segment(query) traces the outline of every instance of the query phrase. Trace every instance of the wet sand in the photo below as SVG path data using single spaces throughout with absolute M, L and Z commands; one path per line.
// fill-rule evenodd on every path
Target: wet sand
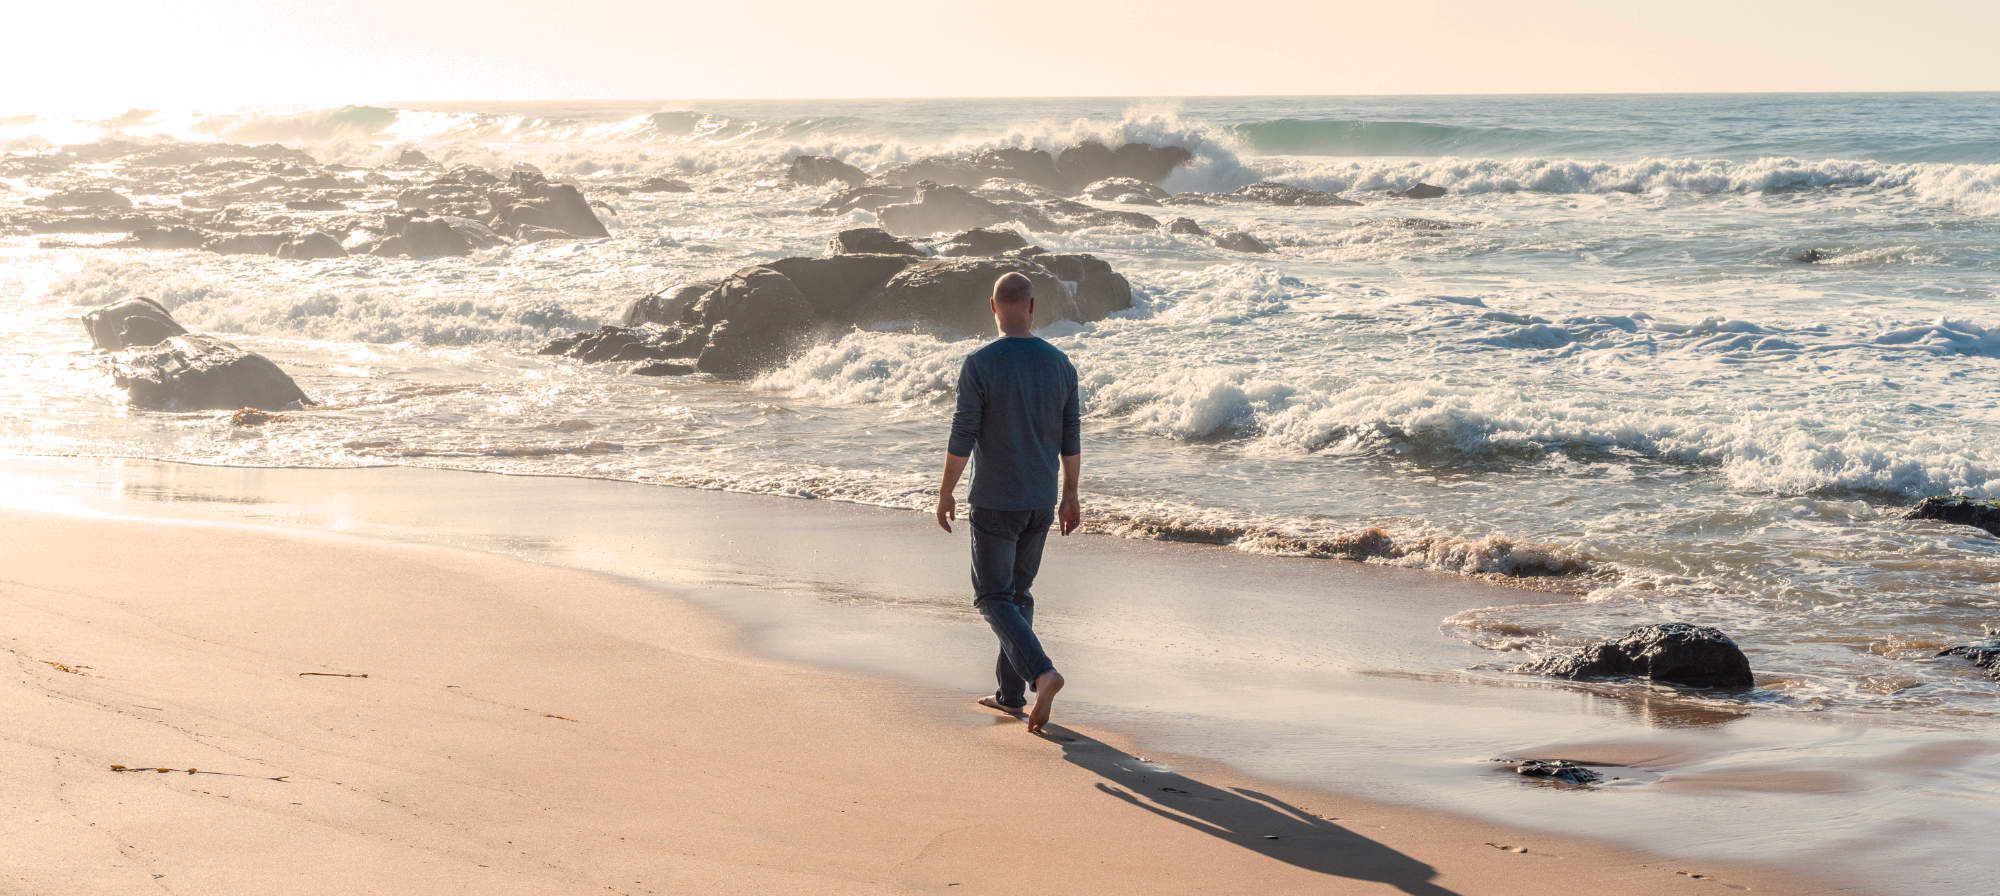
M 1243 774 L 1272 755 L 1311 752 L 1253 712 L 1234 725 L 1247 745 L 1225 766 L 1177 748 L 1159 712 L 1119 695 L 1144 683 L 1166 688 L 1166 699 L 1203 701 L 1174 681 L 1120 682 L 1120 645 L 1092 653 L 1092 615 L 1054 624 L 1079 699 L 1064 702 L 1049 740 L 971 704 L 979 674 L 945 686 L 934 672 L 992 649 L 964 617 L 890 587 L 934 563 L 962 575 L 956 550 L 857 582 L 881 560 L 794 532 L 827 530 L 823 513 L 851 520 L 839 537 L 872 546 L 876 510 L 571 480 L 531 480 L 414 470 L 268 471 L 37 461 L 12 464 L 3 585 L 14 673 L 5 687 L 8 842 L 0 880 L 18 892 L 234 891 L 737 892 L 975 892 L 1019 889 L 1026 874 L 1054 892 L 1715 892 L 1718 883 L 1775 892 L 1862 892 L 1861 887 L 1805 878 L 1823 867 L 1784 856 L 1761 866 L 1685 849 L 1669 813 L 1653 841 L 1598 842 L 1465 816 L 1482 804 L 1427 800 L 1348 778 L 1311 786 Z M 1352 668 L 1319 671 L 1369 694 L 1382 715 L 1358 712 L 1362 697 L 1335 692 L 1354 739 L 1415 757 L 1382 777 L 1438 765 L 1436 744 L 1410 738 L 1412 712 L 1455 719 L 1446 731 L 1471 731 L 1511 709 L 1531 728 L 1585 699 L 1572 691 L 1492 688 L 1484 710 L 1441 682 L 1368 669 L 1412 649 L 1406 636 Z M 1626 793 L 1648 785 L 1642 767 L 1697 755 L 1679 786 L 1715 812 L 1758 790 L 1716 774 L 1715 755 L 1743 756 L 1700 728 L 1642 728 L 1625 719 L 1622 739 L 1544 744 L 1638 770 Z M 1545 813 L 1543 826 L 1621 835 L 1592 825 L 1591 793 L 1556 793 L 1466 759 L 1459 789 L 1510 799 Z M 672 553 L 624 523 L 610 488 L 706 515 L 679 523 Z M 1436 582 L 1444 604 L 1489 598 L 1447 578 L 1336 564 L 1372 600 Z M 545 491 L 569 496 L 532 535 L 480 518 L 480 500 L 516 500 Z M 1367 638 L 1443 608 L 1418 604 L 1349 620 Z M 1063 545 L 1072 563 L 1130 555 L 1131 543 L 1096 538 Z M 1992 753 L 1962 744 L 1919 759 L 1938 766 L 1991 766 Z M 1322 682 L 1304 673 L 1238 701 L 1263 707 L 1289 686 L 1305 701 Z M 1791 796 L 1827 791 L 1829 780 L 1750 776 Z M 1534 746 L 1517 728 L 1487 728 L 1483 742 Z M 1051 568 L 1068 589 L 1093 582 L 1073 566 Z M 906 657 L 883 657 L 881 639 L 905 639 Z M 179 768 L 180 772 L 111 772 L 110 765 Z M 810 581 L 779 554 L 825 572 Z M 1092 572 L 1127 577 L 1145 561 Z M 1226 612 L 1205 629 L 1229 637 Z

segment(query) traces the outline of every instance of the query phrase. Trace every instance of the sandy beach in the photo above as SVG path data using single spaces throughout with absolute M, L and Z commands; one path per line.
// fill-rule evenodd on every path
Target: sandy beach
M 1863 892 L 1790 870 L 1664 857 L 1636 849 L 1251 778 L 1211 762 L 1150 752 L 1082 713 L 1060 714 L 1046 739 L 971 705 L 972 685 L 956 690 L 751 655 L 748 629 L 660 588 L 475 550 L 311 531 L 297 524 L 170 520 L 132 495 L 117 499 L 136 515 L 117 519 L 72 504 L 62 512 L 2 510 L 8 674 L 0 691 L 6 725 L 0 889 L 20 893 L 553 893 L 1260 892 L 1413 894 Z M 519 479 L 405 472 L 461 476 L 504 491 Z M 679 500 L 724 503 L 728 497 L 668 490 Z

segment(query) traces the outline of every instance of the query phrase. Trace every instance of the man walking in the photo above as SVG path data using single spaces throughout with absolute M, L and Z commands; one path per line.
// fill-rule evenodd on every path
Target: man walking
M 996 664 L 997 692 L 979 700 L 980 705 L 1017 715 L 1026 705 L 1025 690 L 1031 684 L 1038 698 L 1028 716 L 1029 732 L 1040 733 L 1049 720 L 1054 696 L 1065 684 L 1032 630 L 1033 598 L 1029 589 L 1038 570 L 1048 528 L 1059 515 L 1061 534 L 1068 535 L 1079 526 L 1080 414 L 1077 373 L 1063 352 L 1032 334 L 1034 303 L 1031 281 L 1020 273 L 1009 273 L 996 280 L 989 303 L 1002 336 L 966 358 L 957 384 L 957 398 L 936 513 L 938 524 L 948 533 L 956 516 L 955 489 L 969 458 L 978 458 L 969 496 L 975 605 L 1000 640 L 1000 655 Z M 1061 471 L 1060 502 L 1057 498 L 1058 460 Z

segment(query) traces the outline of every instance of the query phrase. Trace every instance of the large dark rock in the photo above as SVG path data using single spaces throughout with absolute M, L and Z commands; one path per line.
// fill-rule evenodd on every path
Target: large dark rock
M 1169 233 L 1179 235 L 1206 236 L 1207 232 L 1200 224 L 1187 217 L 1178 217 L 1166 223 L 1166 228 Z
M 435 182 L 405 189 L 396 195 L 397 207 L 437 214 L 472 218 L 484 214 L 489 208 L 488 189 L 484 187 L 441 179 Z
M 1049 269 L 1031 257 L 1005 256 L 996 258 L 967 257 L 926 259 L 913 263 L 890 280 L 877 300 L 857 309 L 857 324 L 907 324 L 919 329 L 956 336 L 991 334 L 995 326 L 988 302 L 994 281 L 1005 273 L 1017 272 L 1029 277 L 1036 300 L 1035 326 L 1073 317 L 1067 290 Z
M 1027 248 L 1029 244 L 1025 238 L 1014 230 L 977 228 L 959 234 L 946 241 L 935 246 L 936 253 L 941 256 L 992 256 Z
M 1020 181 L 1045 189 L 1067 192 L 1065 180 L 1058 172 L 1054 157 L 1042 150 L 1019 148 L 988 149 L 972 156 L 923 159 L 895 167 L 884 173 L 883 179 L 889 182 L 915 186 L 927 181 L 949 186 L 977 187 L 993 179 Z
M 88 312 L 81 318 L 96 349 L 110 351 L 153 345 L 169 337 L 185 334 L 186 330 L 174 320 L 162 305 L 149 298 L 137 297 L 122 300 Z
M 883 206 L 876 211 L 884 228 L 894 234 L 923 235 L 985 227 L 1015 219 L 1007 207 L 976 196 L 961 186 L 941 185 L 927 182 L 919 186 L 914 202 Z
M 1937 657 L 1956 656 L 1972 661 L 1978 668 L 1986 670 L 1988 676 L 2000 683 L 2000 642 L 1979 645 L 1965 645 L 1949 648 L 1939 652 Z
M 1049 269 L 1061 283 L 1068 294 L 1070 308 L 1065 309 L 1067 318 L 1082 322 L 1092 322 L 1132 308 L 1132 292 L 1128 279 L 1113 270 L 1108 262 L 1089 254 L 1043 254 L 1033 256 L 1035 261 Z M 1042 310 L 1038 302 L 1038 312 Z
M 1927 497 L 1905 516 L 1906 519 L 1928 519 L 1963 525 L 1978 527 L 1993 535 L 2000 536 L 2000 502 L 1953 495 Z
M 434 161 L 420 150 L 413 148 L 406 148 L 400 152 L 392 164 L 397 167 L 430 167 L 435 165 Z
M 1312 189 L 1274 182 L 1265 181 L 1240 188 L 1227 195 L 1236 200 L 1267 203 L 1282 206 L 1357 206 L 1361 203 L 1343 198 L 1334 194 Z
M 187 334 L 171 336 L 151 347 L 126 349 L 109 356 L 114 383 L 128 391 L 130 403 L 141 408 L 176 411 L 251 408 L 274 410 L 313 404 L 290 377 L 269 360 L 211 336 Z
M 890 279 L 916 260 L 913 256 L 898 254 L 851 254 L 819 258 L 788 258 L 768 263 L 767 267 L 782 274 L 793 283 L 818 319 L 836 323 L 850 319 L 854 308 L 878 297 Z
M 608 236 L 608 232 L 579 189 L 572 185 L 548 181 L 538 169 L 518 164 L 510 173 L 506 186 L 493 189 L 489 197 L 494 210 L 493 227 L 509 234 L 518 228 L 530 226 L 554 229 L 579 237 L 591 238 Z
M 1420 182 L 1404 190 L 1398 191 L 1391 191 L 1390 195 L 1400 198 L 1413 199 L 1430 199 L 1443 197 L 1448 193 L 1445 188 Z
M 672 325 L 691 321 L 687 314 L 707 292 L 719 285 L 719 281 L 707 280 L 685 284 L 656 291 L 640 298 L 625 309 L 621 316 L 622 322 L 627 328 L 647 324 Z
M 842 161 L 828 157 L 802 155 L 793 159 L 789 167 L 787 176 L 792 182 L 806 186 L 819 186 L 832 181 L 841 181 L 854 188 L 867 183 L 870 178 L 865 171 Z
M 892 235 L 880 228 L 856 228 L 841 231 L 830 240 L 828 255 L 855 254 L 893 254 L 919 256 L 926 254 L 911 242 Z
M 1032 206 L 1015 204 L 1015 219 L 1036 230 L 1072 230 L 1093 227 L 1117 226 L 1138 229 L 1155 229 L 1161 225 L 1157 219 L 1140 212 L 1099 208 L 1083 203 L 1065 199 L 1054 199 L 1040 202 Z
M 1529 665 L 1525 671 L 1569 679 L 1616 678 L 1640 678 L 1695 687 L 1747 689 L 1753 686 L 1753 677 L 1747 658 L 1732 640 L 1715 628 L 1682 623 L 1663 623 L 1636 628 L 1619 640 L 1569 651 Z
M 287 259 L 317 259 L 343 257 L 347 254 L 340 241 L 323 231 L 310 231 L 299 235 L 281 244 L 276 250 L 277 257 Z
M 753 266 L 737 271 L 699 300 L 690 312 L 708 331 L 708 341 L 696 363 L 699 370 L 721 376 L 742 376 L 780 361 L 791 354 L 814 328 L 817 318 L 812 306 L 791 279 L 769 267 Z
M 80 187 L 61 191 L 28 201 L 33 204 L 50 208 L 73 209 L 127 209 L 133 206 L 131 199 L 110 189 Z

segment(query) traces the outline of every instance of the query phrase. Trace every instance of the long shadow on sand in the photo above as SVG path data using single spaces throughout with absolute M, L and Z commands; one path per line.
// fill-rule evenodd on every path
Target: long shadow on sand
M 1453 892 L 1431 882 L 1437 872 L 1429 865 L 1266 794 L 1242 788 L 1222 789 L 1153 765 L 1072 730 L 1050 724 L 1044 737 L 1063 745 L 1065 760 L 1107 779 L 1097 789 L 1137 807 L 1258 854 L 1320 874 L 1386 884 L 1413 896 L 1458 896 Z

